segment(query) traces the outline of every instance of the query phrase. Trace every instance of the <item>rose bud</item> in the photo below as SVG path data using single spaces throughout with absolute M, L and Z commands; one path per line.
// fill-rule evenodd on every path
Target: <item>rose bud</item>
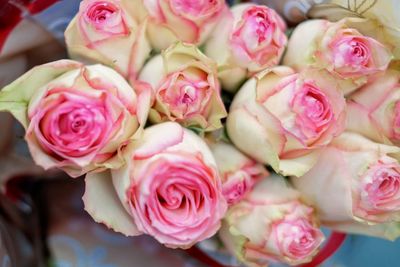
M 147 31 L 152 47 L 159 51 L 167 48 L 176 41 L 180 41 L 193 44 L 200 45 L 208 38 L 213 29 L 220 19 L 223 19 L 225 13 L 227 15 L 228 8 L 224 0 L 149 0 L 141 0 L 142 4 L 147 12 L 149 18 Z
M 286 175 L 301 176 L 311 168 L 318 158 L 319 149 L 329 144 L 331 140 L 342 132 L 345 124 L 345 101 L 343 95 L 334 79 L 326 71 L 309 70 L 298 73 L 287 67 L 280 66 L 269 69 L 258 74 L 253 78 L 246 82 L 236 95 L 231 106 L 227 121 L 228 134 L 232 141 L 238 148 L 258 161 L 272 166 L 276 172 Z
M 400 228 L 394 224 L 388 224 L 378 225 L 381 223 L 400 222 L 400 165 L 398 159 L 400 155 L 400 148 L 381 144 L 375 143 L 366 138 L 354 133 L 344 133 L 330 144 L 331 145 L 323 150 L 317 163 L 304 177 L 291 179 L 295 186 L 310 202 L 314 204 L 320 217 L 322 224 L 335 230 L 353 233 L 361 233 L 367 235 L 375 235 L 390 239 L 394 239 L 400 236 Z
M 209 145 L 215 158 L 222 181 L 222 192 L 229 205 L 237 204 L 250 190 L 251 191 L 256 182 L 268 176 L 269 174 L 265 167 L 261 164 L 259 164 L 239 151 L 232 145 L 222 142 L 216 142 Z
M 150 105 L 150 90 L 136 91 L 113 69 L 100 65 L 85 66 L 78 62 L 67 60 L 62 60 L 37 66 L 3 89 L 0 93 L 0 110 L 10 111 L 21 123 L 26 130 L 26 139 L 32 156 L 35 162 L 46 169 L 57 167 L 65 171 L 71 176 L 75 177 L 94 170 L 98 171 L 105 168 L 115 168 L 124 163 L 120 153 L 121 148 L 131 139 L 139 136 L 145 124 Z
M 359 18 L 348 18 L 335 23 L 324 20 L 309 20 L 300 24 L 293 32 L 289 41 L 287 51 L 283 60 L 284 65 L 287 65 L 299 70 L 303 69 L 309 66 L 327 70 L 343 83 L 343 89 L 345 94 L 349 93 L 367 82 L 368 76 L 382 71 L 386 70 L 391 59 L 392 55 L 387 47 L 376 40 L 360 33 L 357 29 L 351 28 L 352 23 L 359 22 Z
M 347 102 L 347 130 L 359 133 L 377 142 L 391 144 L 400 145 L 400 71 L 388 70 L 385 72 L 372 78 L 370 82 L 365 85 L 351 95 Z
M 136 7 L 133 1 L 129 0 L 83 0 L 80 5 L 79 11 L 75 17 L 70 23 L 65 33 L 65 38 L 69 54 L 74 59 L 84 60 L 88 62 L 105 64 L 115 69 L 126 78 L 134 80 L 150 53 L 151 48 L 146 36 L 146 20 L 140 21 L 139 15 L 135 11 Z
M 264 69 L 278 64 L 284 51 L 287 41 L 285 33 L 286 26 L 283 20 L 274 10 L 262 5 L 246 4 L 240 4 L 232 7 L 230 16 L 221 20 L 210 39 L 206 44 L 205 49 L 205 53 L 212 58 L 216 60 L 221 70 L 219 73 L 223 88 L 230 91 L 236 90 L 239 84 L 247 77 Z
M 223 225 L 220 231 L 220 236 L 226 248 L 242 262 L 249 266 L 267 266 L 269 262 L 282 262 L 291 265 L 296 265 L 311 261 L 312 257 L 317 253 L 320 246 L 324 239 L 323 234 L 319 228 L 317 218 L 313 208 L 303 203 L 301 200 L 299 192 L 290 187 L 283 177 L 277 175 L 273 175 L 260 181 L 245 199 L 230 208 L 224 220 Z
M 225 214 L 227 206 L 221 190 L 221 183 L 216 164 L 211 152 L 204 141 L 192 132 L 183 128 L 178 123 L 166 122 L 145 129 L 142 138 L 131 143 L 125 151 L 127 164 L 120 169 L 102 173 L 92 173 L 86 176 L 86 191 L 84 197 L 85 208 L 96 221 L 104 223 L 109 227 L 128 236 L 137 235 L 144 233 L 152 236 L 159 242 L 171 248 L 188 248 L 198 242 L 214 235 L 220 226 L 220 221 Z
M 221 120 L 227 116 L 226 111 L 220 96 L 220 87 L 217 76 L 217 68 L 215 62 L 210 59 L 200 52 L 195 46 L 181 43 L 177 43 L 166 50 L 160 55 L 153 57 L 145 66 L 139 76 L 139 80 L 149 83 L 153 89 L 155 97 L 154 103 L 151 109 L 149 118 L 153 123 L 157 123 L 167 121 L 176 121 L 186 127 L 193 127 L 208 131 L 214 130 L 222 127 Z

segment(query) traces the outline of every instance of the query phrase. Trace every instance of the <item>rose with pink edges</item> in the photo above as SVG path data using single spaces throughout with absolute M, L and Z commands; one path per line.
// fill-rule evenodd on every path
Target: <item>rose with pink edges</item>
M 172 248 L 188 248 L 196 243 L 214 235 L 220 226 L 220 221 L 225 214 L 227 207 L 226 202 L 222 194 L 221 181 L 216 164 L 211 152 L 204 141 L 192 132 L 182 128 L 178 123 L 166 122 L 145 129 L 142 138 L 132 143 L 126 150 L 126 165 L 119 169 L 111 172 L 91 174 L 86 177 L 86 191 L 84 196 L 85 208 L 96 221 L 104 223 L 116 231 L 128 235 L 138 235 L 144 233 L 152 236 L 161 243 Z
M 227 8 L 226 4 L 224 0 L 140 0 L 149 17 L 148 31 L 147 31 L 152 47 L 157 50 L 161 50 L 165 49 L 177 41 L 200 45 L 207 39 L 218 21 L 223 18 Z
M 165 121 L 174 121 L 179 123 L 186 127 L 193 127 L 203 131 L 211 131 L 222 127 L 221 119 L 226 117 L 227 114 L 220 95 L 220 85 L 217 76 L 217 67 L 214 61 L 207 57 L 193 45 L 178 43 L 165 50 L 161 55 L 154 56 L 145 66 L 139 76 L 140 81 L 151 84 L 155 97 L 153 105 L 150 112 L 149 118 L 153 123 L 157 123 Z
M 115 69 L 127 79 L 134 80 L 150 53 L 151 48 L 146 36 L 146 28 L 147 22 L 141 18 L 141 15 L 134 1 L 126 0 L 83 0 L 80 5 L 79 12 L 71 22 L 65 32 L 65 36 L 68 52 L 72 58 L 86 61 L 103 63 Z
M 105 168 L 116 168 L 124 163 L 119 151 L 132 139 L 140 136 L 141 131 L 146 121 L 150 105 L 151 90 L 135 91 L 116 71 L 101 65 L 84 66 L 78 62 L 66 60 L 61 60 L 36 67 L 2 90 L 0 96 L 0 108 L 11 112 L 22 123 L 26 130 L 26 139 L 33 158 L 37 164 L 47 169 L 55 167 L 63 169 L 71 176 L 75 177 L 90 171 L 98 171 Z
M 400 72 L 395 70 L 389 70 L 371 78 L 371 81 L 350 96 L 347 102 L 348 117 L 347 122 L 347 130 L 359 133 L 377 142 L 391 144 L 400 145 Z
M 220 21 L 209 41 L 207 41 L 205 48 L 205 53 L 212 58 L 216 60 L 222 71 L 219 73 L 224 89 L 231 91 L 236 90 L 239 84 L 247 77 L 268 67 L 278 65 L 287 43 L 287 38 L 285 34 L 286 26 L 282 18 L 272 9 L 265 6 L 250 4 L 239 4 L 231 8 L 231 15 Z
M 327 69 L 331 73 L 338 79 L 342 81 L 345 94 L 352 92 L 362 85 L 366 83 L 369 75 L 375 74 L 386 70 L 392 58 L 392 55 L 388 47 L 371 37 L 362 34 L 363 19 L 355 18 L 348 18 L 334 23 L 324 20 L 309 20 L 296 27 L 289 41 L 287 51 L 284 58 L 283 63 L 298 70 L 311 66 L 317 68 Z
M 319 150 L 329 144 L 333 138 L 337 136 L 343 131 L 345 122 L 345 100 L 335 80 L 326 71 L 310 70 L 296 73 L 290 68 L 281 66 L 269 69 L 258 74 L 253 78 L 246 82 L 236 95 L 231 106 L 227 121 L 227 129 L 232 142 L 242 151 L 263 163 L 270 164 L 276 171 L 285 175 L 301 176 L 309 170 L 318 159 Z
M 249 266 L 267 266 L 269 262 L 279 261 L 291 265 L 296 265 L 309 262 L 317 252 L 324 239 L 324 235 L 319 228 L 318 221 L 314 209 L 301 201 L 299 192 L 290 187 L 283 178 L 276 175 L 272 175 L 258 183 L 254 189 L 247 197 L 236 205 L 230 208 L 224 220 L 223 225 L 220 231 L 220 236 L 226 248 L 238 258 L 242 262 Z
M 354 233 L 376 236 L 393 240 L 400 236 L 398 225 L 400 218 L 400 165 L 398 160 L 400 155 L 400 148 L 376 143 L 358 134 L 346 132 L 334 140 L 328 148 L 324 149 L 320 156 L 318 163 L 306 174 L 300 178 L 293 178 L 292 180 L 295 186 L 309 202 L 314 203 L 320 217 L 322 224 L 335 230 Z
M 216 142 L 209 145 L 216 160 L 222 181 L 222 192 L 229 205 L 234 205 L 243 199 L 253 188 L 256 183 L 262 179 L 267 177 L 269 174 L 265 167 L 242 153 L 232 145 L 222 142 Z

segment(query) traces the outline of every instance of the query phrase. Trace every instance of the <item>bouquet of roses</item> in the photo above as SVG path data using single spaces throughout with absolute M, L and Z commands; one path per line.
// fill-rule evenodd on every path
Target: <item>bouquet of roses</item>
M 247 266 L 264 266 L 273 261 L 294 265 L 310 262 L 325 239 L 320 226 L 343 232 L 376 236 L 393 240 L 400 236 L 400 22 L 393 26 L 386 19 L 396 7 L 386 4 L 366 5 L 364 1 L 357 6 L 336 1 L 315 6 L 309 14 L 320 19 L 308 19 L 290 31 L 278 12 L 265 5 L 246 3 L 229 6 L 222 0 L 82 0 L 78 13 L 66 29 L 65 38 L 71 60 L 61 60 L 35 67 L 0 91 L 0 110 L 10 111 L 26 130 L 25 138 L 34 161 L 45 169 L 58 168 L 73 177 L 85 175 L 86 188 L 83 198 L 85 209 L 95 221 L 127 236 L 148 234 L 167 247 L 185 249 L 216 235 L 228 251 Z

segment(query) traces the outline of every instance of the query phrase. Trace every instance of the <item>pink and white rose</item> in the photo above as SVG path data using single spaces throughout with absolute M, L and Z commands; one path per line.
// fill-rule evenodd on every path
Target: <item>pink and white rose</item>
M 345 94 L 355 90 L 359 87 L 367 82 L 369 75 L 375 74 L 386 70 L 392 58 L 390 50 L 381 43 L 373 38 L 362 34 L 357 29 L 350 27 L 353 25 L 362 24 L 363 19 L 353 18 L 348 18 L 334 23 L 326 20 L 309 20 L 296 27 L 289 41 L 287 51 L 283 60 L 284 64 L 300 70 L 310 66 L 317 68 L 326 69 L 338 79 L 342 81 Z
M 165 49 L 177 41 L 200 45 L 206 40 L 219 20 L 223 18 L 227 11 L 227 7 L 224 0 L 140 0 L 148 14 L 149 22 L 147 31 L 152 47 L 157 50 L 161 50 Z
M 274 10 L 262 5 L 248 4 L 239 4 L 231 7 L 231 15 L 221 20 L 210 39 L 206 42 L 205 51 L 206 54 L 217 61 L 220 69 L 219 75 L 224 89 L 231 91 L 236 90 L 239 84 L 247 77 L 268 67 L 274 66 L 279 63 L 287 43 L 287 38 L 285 34 L 286 25 L 283 20 Z
M 317 252 L 324 239 L 324 235 L 319 228 L 318 220 L 314 209 L 301 201 L 300 193 L 288 185 L 284 178 L 276 175 L 272 175 L 258 183 L 252 192 L 242 201 L 230 208 L 224 220 L 223 225 L 220 231 L 220 236 L 226 248 L 240 260 L 248 266 L 268 266 L 268 262 L 274 262 L 278 261 L 291 265 L 297 265 L 311 261 L 313 257 Z
M 293 178 L 292 181 L 297 189 L 303 194 L 306 199 L 315 205 L 321 220 L 322 224 L 333 229 L 346 232 L 377 236 L 389 239 L 396 239 L 400 234 L 399 228 L 400 216 L 400 165 L 398 160 L 400 155 L 400 148 L 376 143 L 360 135 L 353 133 L 344 133 L 332 142 L 330 146 L 321 153 L 318 163 L 306 174 L 300 178 Z
M 345 101 L 337 83 L 327 72 L 319 70 L 308 70 L 298 73 L 287 67 L 280 66 L 265 70 L 246 82 L 236 95 L 231 106 L 227 121 L 228 134 L 232 141 L 239 149 L 262 163 L 269 164 L 278 172 L 287 175 L 301 176 L 309 170 L 318 159 L 319 150 L 329 144 L 333 138 L 337 136 L 343 131 L 345 123 Z
M 155 97 L 153 105 L 151 109 L 149 118 L 153 123 L 157 123 L 167 121 L 176 121 L 186 127 L 194 127 L 202 130 L 211 131 L 222 127 L 221 120 L 227 116 L 225 108 L 220 96 L 220 87 L 217 75 L 217 68 L 215 62 L 206 56 L 193 45 L 178 43 L 165 50 L 161 55 L 154 56 L 145 66 L 139 76 L 139 80 L 150 84 L 153 89 Z
M 126 78 L 134 80 L 148 57 L 151 49 L 146 34 L 146 29 L 147 21 L 140 18 L 140 14 L 136 11 L 137 7 L 133 0 L 83 0 L 80 5 L 79 11 L 75 17 L 70 23 L 65 32 L 65 38 L 69 54 L 74 59 L 78 59 L 96 63 L 98 62 L 110 66 L 116 70 Z
M 222 181 L 222 192 L 229 205 L 235 204 L 242 200 L 253 188 L 256 183 L 262 179 L 267 177 L 269 174 L 265 167 L 252 159 L 246 156 L 238 150 L 232 145 L 222 142 L 210 143 L 211 150 L 215 158 Z
M 90 174 L 86 176 L 86 191 L 84 197 L 85 208 L 97 222 L 103 222 L 109 227 L 128 236 L 137 235 L 144 233 L 152 236 L 159 242 L 171 248 L 188 248 L 196 243 L 214 235 L 220 227 L 220 221 L 225 214 L 227 207 L 226 202 L 222 194 L 221 181 L 215 161 L 210 150 L 202 139 L 190 131 L 182 128 L 178 123 L 166 122 L 145 129 L 142 138 L 132 143 L 126 150 L 126 165 L 119 169 L 109 172 Z
M 102 65 L 85 66 L 78 62 L 67 60 L 61 60 L 54 62 L 37 66 L 3 89 L 0 93 L 0 109 L 10 111 L 22 124 L 26 130 L 26 139 L 32 156 L 36 163 L 46 169 L 57 167 L 62 169 L 71 176 L 75 177 L 90 171 L 96 171 L 106 168 L 116 168 L 124 163 L 119 151 L 132 139 L 140 136 L 141 130 L 145 124 L 150 106 L 150 90 L 136 91 L 115 71 Z
M 393 54 L 396 60 L 400 60 L 400 16 L 398 16 L 397 0 L 387 0 L 383 1 L 360 1 L 351 5 L 353 10 L 363 17 L 369 19 L 362 22 L 360 26 L 363 30 L 363 32 L 373 34 L 375 38 L 382 42 L 393 50 Z M 349 5 L 349 0 L 330 0 L 327 2 L 347 8 Z M 339 13 L 335 12 L 329 12 L 328 8 L 326 13 L 321 13 L 329 20 L 336 20 Z M 348 13 L 344 11 L 342 17 L 348 17 Z
M 382 143 L 400 145 L 400 71 L 388 70 L 387 71 L 374 77 L 364 86 L 350 96 L 347 102 L 347 130 L 359 133 L 377 142 Z

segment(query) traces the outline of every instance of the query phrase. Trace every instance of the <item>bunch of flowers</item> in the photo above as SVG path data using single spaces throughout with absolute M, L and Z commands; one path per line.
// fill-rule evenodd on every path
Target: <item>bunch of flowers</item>
M 230 7 L 222 0 L 82 0 L 78 13 L 64 33 L 71 60 L 62 60 L 35 67 L 0 91 L 0 110 L 10 111 L 27 131 L 25 137 L 34 161 L 45 169 L 59 168 L 73 177 L 85 175 L 86 190 L 83 196 L 86 211 L 98 222 L 127 236 L 148 234 L 167 247 L 186 249 L 207 238 L 218 236 L 226 249 L 248 266 L 264 266 L 273 261 L 294 265 L 309 262 L 317 253 L 324 239 L 320 225 L 348 233 L 356 233 L 394 239 L 400 235 L 400 73 L 395 42 L 381 31 L 386 25 L 374 18 L 346 17 L 339 20 L 312 19 L 299 24 L 290 34 L 284 21 L 276 11 L 264 5 L 238 4 Z

